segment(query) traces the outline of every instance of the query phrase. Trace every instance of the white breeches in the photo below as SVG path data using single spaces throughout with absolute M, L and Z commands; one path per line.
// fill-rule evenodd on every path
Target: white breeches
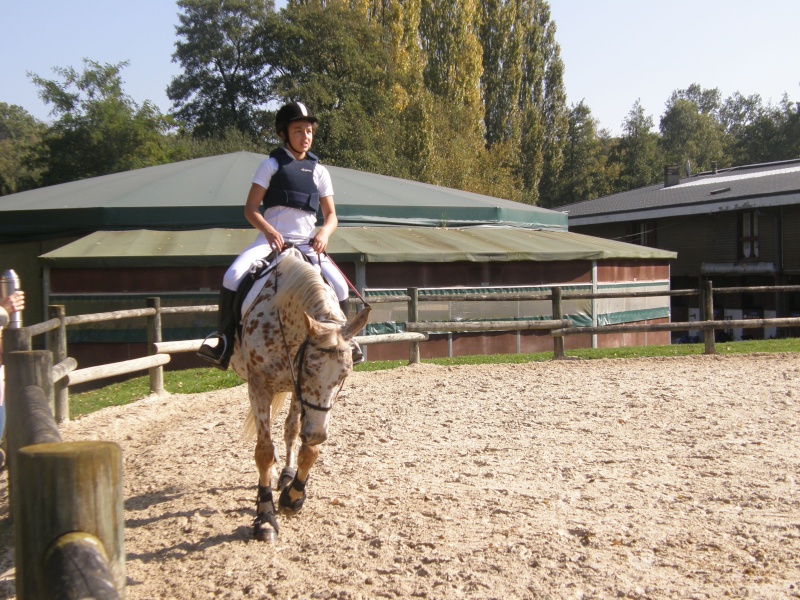
M 270 254 L 272 250 L 263 234 L 259 234 L 255 241 L 236 259 L 226 272 L 223 279 L 223 286 L 232 291 L 237 290 L 240 282 L 248 272 L 254 262 L 265 257 Z M 302 245 L 299 249 L 306 254 L 315 265 L 319 264 L 323 275 L 331 284 L 340 302 L 348 298 L 349 292 L 347 281 L 336 265 L 330 259 L 326 254 L 321 257 L 308 246 Z

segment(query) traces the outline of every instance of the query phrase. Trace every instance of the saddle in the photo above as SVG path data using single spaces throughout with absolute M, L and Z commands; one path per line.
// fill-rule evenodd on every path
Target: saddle
M 298 247 L 298 244 L 289 243 L 281 250 L 274 250 L 263 258 L 256 260 L 240 283 L 235 294 L 233 304 L 233 311 L 236 324 L 237 335 L 241 338 L 242 330 L 242 322 L 245 315 L 265 284 L 269 275 L 278 265 L 282 256 L 288 249 Z M 303 251 L 299 252 L 309 264 L 313 264 L 311 260 Z M 325 283 L 331 285 L 329 281 L 320 273 Z

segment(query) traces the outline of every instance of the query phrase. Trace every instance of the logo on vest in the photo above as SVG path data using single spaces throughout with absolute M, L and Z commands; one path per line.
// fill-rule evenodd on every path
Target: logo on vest
M 303 172 L 307 172 L 310 173 L 314 171 L 309 169 L 303 168 L 301 168 L 302 173 Z

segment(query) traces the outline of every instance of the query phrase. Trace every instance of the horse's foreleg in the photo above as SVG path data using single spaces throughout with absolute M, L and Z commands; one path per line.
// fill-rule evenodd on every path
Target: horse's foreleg
M 301 509 L 306 498 L 305 489 L 309 473 L 311 469 L 317 461 L 320 451 L 318 445 L 311 446 L 303 443 L 298 454 L 298 461 L 297 472 L 291 484 L 282 490 L 280 497 L 280 506 L 292 512 L 296 512 Z
M 278 489 L 281 491 L 292 483 L 296 475 L 297 469 L 297 453 L 295 447 L 299 436 L 301 425 L 301 415 L 296 403 L 292 403 L 284 425 L 284 437 L 286 456 L 286 460 L 284 468 L 282 469 L 278 483 Z
M 254 522 L 254 538 L 260 541 L 274 541 L 278 533 L 278 528 L 271 488 L 271 469 L 275 461 L 275 454 L 268 421 L 257 419 L 258 435 L 254 456 L 259 474 L 259 483 L 258 488 L 256 518 Z

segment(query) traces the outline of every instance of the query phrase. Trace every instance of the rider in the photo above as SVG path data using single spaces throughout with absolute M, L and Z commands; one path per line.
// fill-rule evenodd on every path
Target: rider
M 333 197 L 333 189 L 329 172 L 310 151 L 318 120 L 306 106 L 299 102 L 289 102 L 277 111 L 275 124 L 277 133 L 284 145 L 272 151 L 256 170 L 246 202 L 244 214 L 249 223 L 259 231 L 257 238 L 233 263 L 224 276 L 220 293 L 218 332 L 207 337 L 197 354 L 225 371 L 233 350 L 233 341 L 237 325 L 234 313 L 234 302 L 237 289 L 253 263 L 275 251 L 282 251 L 287 244 L 298 245 L 314 264 L 318 264 L 324 277 L 332 285 L 345 315 L 349 291 L 346 279 L 325 252 L 330 238 L 338 224 Z M 354 342 L 352 362 L 363 362 L 363 355 Z M 322 211 L 323 225 L 314 232 L 318 208 Z M 214 338 L 218 340 L 215 347 L 207 343 Z

